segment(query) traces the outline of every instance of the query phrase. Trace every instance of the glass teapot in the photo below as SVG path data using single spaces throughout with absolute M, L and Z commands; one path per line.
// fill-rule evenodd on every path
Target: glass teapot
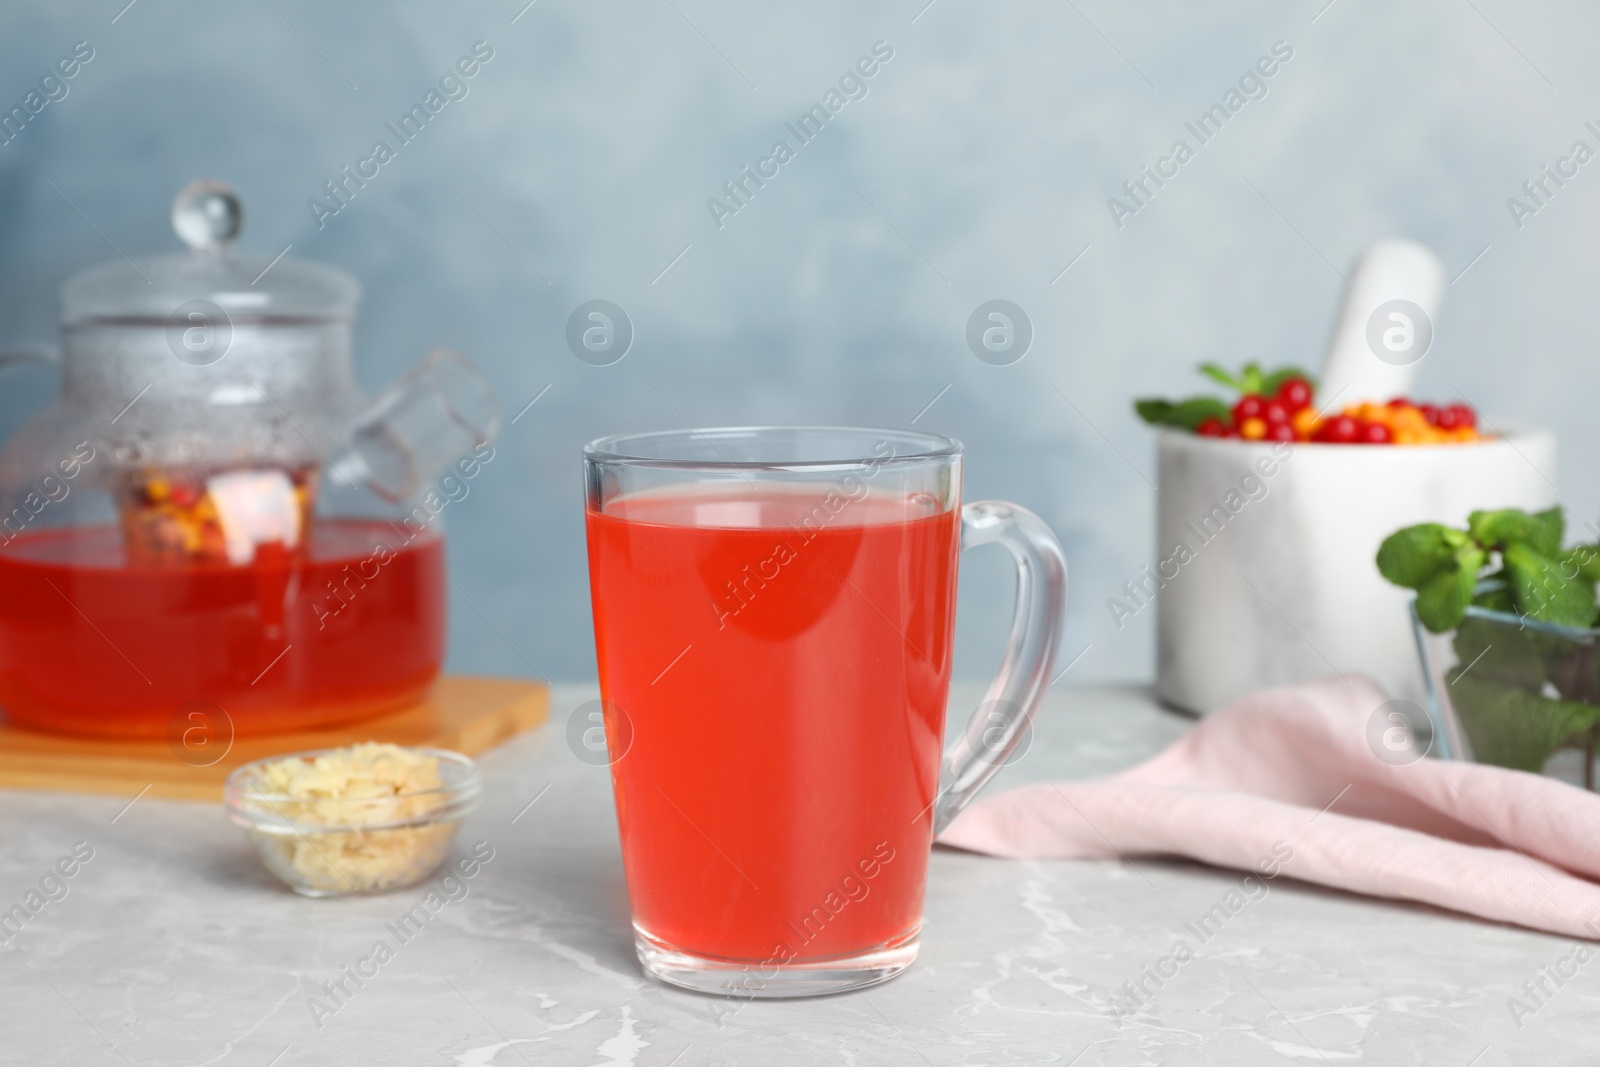
M 439 349 L 372 399 L 362 395 L 351 372 L 351 333 L 361 286 L 345 273 L 312 262 L 242 257 L 232 247 L 243 223 L 240 200 L 221 182 L 195 182 L 174 200 L 172 222 L 188 251 L 141 260 L 117 259 L 75 275 L 61 287 L 61 394 L 0 448 L 0 704 L 11 724 L 55 732 L 178 740 L 201 720 L 231 735 L 323 727 L 386 713 L 421 697 L 438 672 L 444 653 L 445 584 L 440 515 L 492 457 L 499 405 L 483 377 L 465 357 Z

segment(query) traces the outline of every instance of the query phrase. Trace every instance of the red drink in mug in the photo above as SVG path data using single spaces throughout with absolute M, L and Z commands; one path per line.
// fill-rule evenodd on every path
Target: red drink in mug
M 1045 688 L 1064 609 L 1066 571 L 1057 542 L 1038 518 L 1009 504 L 960 505 L 960 444 L 946 438 L 900 431 L 820 428 L 754 428 L 633 435 L 597 441 L 585 451 L 590 579 L 608 748 L 638 953 L 646 971 L 664 981 L 704 991 L 777 997 L 832 992 L 882 981 L 904 969 L 916 955 L 931 840 L 1002 763 Z M 1002 715 L 972 725 L 941 767 L 960 547 L 992 540 L 1009 546 L 1019 563 L 1018 621 L 1004 669 L 984 704 Z

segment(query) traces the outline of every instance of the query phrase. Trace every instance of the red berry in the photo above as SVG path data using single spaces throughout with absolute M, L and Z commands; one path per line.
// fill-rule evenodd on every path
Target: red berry
M 1374 422 L 1363 425 L 1360 434 L 1360 443 L 1380 445 L 1393 443 L 1393 436 L 1388 426 Z
M 1459 428 L 1476 428 L 1477 418 L 1475 410 L 1466 404 L 1454 404 L 1448 409 L 1455 414 L 1455 425 Z
M 1453 430 L 1459 425 L 1459 413 L 1456 405 L 1438 410 L 1434 425 L 1441 430 Z
M 1388 401 L 1386 406 L 1392 409 L 1399 409 L 1411 406 L 1411 402 L 1404 397 L 1395 397 Z
M 1288 423 L 1291 417 L 1291 412 L 1285 404 L 1278 400 L 1273 400 L 1266 403 L 1262 410 L 1261 417 L 1271 426 Z
M 1286 379 L 1277 390 L 1276 399 L 1284 404 L 1291 413 L 1302 409 L 1310 405 L 1313 393 L 1310 383 L 1304 379 L 1296 376 Z
M 1324 426 L 1322 433 L 1322 440 L 1331 443 L 1347 444 L 1356 442 L 1360 431 L 1360 425 L 1356 419 L 1347 415 L 1339 415 L 1327 422 Z
M 1232 408 L 1234 425 L 1241 426 L 1247 418 L 1262 418 L 1265 402 L 1261 396 L 1252 393 L 1244 395 Z
M 1437 406 L 1428 403 L 1424 403 L 1417 406 L 1430 426 L 1437 426 L 1440 410 Z
M 1286 422 L 1269 423 L 1266 440 L 1277 442 L 1291 442 L 1295 440 L 1295 432 L 1292 426 Z
M 1199 424 L 1196 431 L 1200 436 L 1217 437 L 1226 437 L 1229 428 L 1217 417 L 1208 417 Z

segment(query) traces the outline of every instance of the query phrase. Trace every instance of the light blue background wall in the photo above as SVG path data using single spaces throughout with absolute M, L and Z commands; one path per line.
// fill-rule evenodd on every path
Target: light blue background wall
M 1456 388 L 1499 418 L 1552 425 L 1561 433 L 1564 497 L 1586 518 L 1600 509 L 1595 298 L 1600 160 L 1518 230 L 1504 203 L 1527 180 L 1600 121 L 1600 10 L 1574 3 L 1327 1 L 1157 5 L 938 2 L 742 4 L 705 0 L 481 0 L 432 4 L 99 0 L 0 7 L 0 101 L 8 110 L 79 39 L 97 52 L 60 100 L 0 151 L 0 345 L 52 337 L 55 287 L 70 272 L 115 255 L 173 248 L 166 207 L 177 188 L 200 175 L 229 180 L 247 200 L 249 249 L 322 259 L 357 274 L 368 288 L 357 346 L 362 381 L 375 387 L 436 344 L 460 347 L 487 368 L 510 414 L 551 388 L 503 437 L 498 458 L 450 516 L 452 574 L 471 604 L 453 598 L 451 665 L 459 670 L 580 678 L 592 673 L 577 456 L 584 440 L 618 430 L 756 422 L 908 423 L 938 395 L 917 426 L 960 436 L 969 447 L 967 498 L 1007 497 L 1041 512 L 1061 534 L 1074 569 L 1067 657 L 1090 645 L 1073 679 L 1146 677 L 1151 663 L 1152 613 L 1116 630 L 1104 600 L 1153 556 L 1152 441 L 1128 410 L 1131 395 L 1198 386 L 1188 368 L 1201 359 L 1317 362 L 1352 258 L 1378 236 L 1408 234 L 1436 247 L 1452 277 L 1489 249 L 1451 288 L 1421 391 L 1452 399 Z M 480 38 L 496 52 L 469 90 L 320 231 L 306 204 Z M 895 55 L 816 140 L 719 231 L 705 202 L 881 39 Z M 1253 101 L 1121 230 L 1105 202 L 1280 39 L 1295 55 Z M 996 662 L 1011 598 L 1005 561 L 980 554 L 965 561 L 958 673 L 979 676 Z M 567 314 L 596 296 L 622 304 L 638 330 L 632 353 L 610 368 L 582 364 L 563 343 Z M 982 364 L 962 339 L 972 308 L 995 296 L 1020 303 L 1037 330 L 1031 353 L 1011 367 Z M 0 380 L 0 428 L 7 432 L 49 395 L 50 376 L 29 370 Z

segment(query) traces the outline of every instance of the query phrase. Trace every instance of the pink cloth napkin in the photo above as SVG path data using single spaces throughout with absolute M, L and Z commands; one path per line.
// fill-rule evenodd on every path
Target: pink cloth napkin
M 1388 698 L 1369 681 L 1336 679 L 1255 694 L 1204 720 L 1157 757 L 1105 780 L 1030 785 L 981 799 L 960 816 L 939 839 L 943 844 L 1009 858 L 1098 858 L 1177 855 L 1224 867 L 1268 872 L 1372 896 L 1416 901 L 1505 923 L 1593 939 L 1600 933 L 1600 796 L 1538 775 L 1429 757 L 1398 766 L 1380 759 L 1368 738 L 1371 720 Z

